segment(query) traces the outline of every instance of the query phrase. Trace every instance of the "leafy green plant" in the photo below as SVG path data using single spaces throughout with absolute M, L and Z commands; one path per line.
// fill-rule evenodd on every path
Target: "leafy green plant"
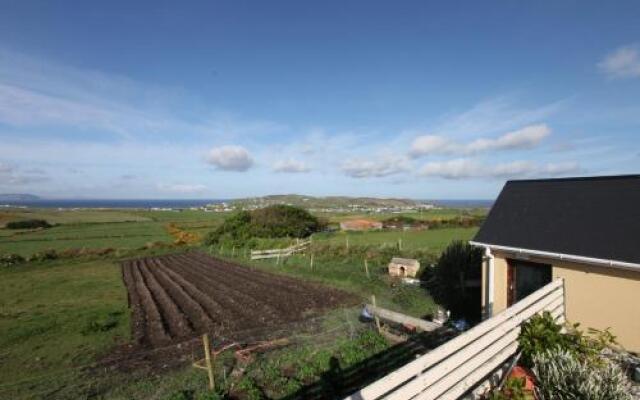
M 589 329 L 589 335 L 585 335 L 579 328 L 579 323 L 567 327 L 566 332 L 563 332 L 563 325 L 556 323 L 553 316 L 546 310 L 543 314 L 536 314 L 523 324 L 518 341 L 522 354 L 521 363 L 528 367 L 533 367 L 533 357 L 551 348 L 558 348 L 569 352 L 580 359 L 597 364 L 603 362 L 600 353 L 606 347 L 616 345 L 615 337 L 608 328 L 602 331 L 593 328 Z
M 629 390 L 626 378 L 620 368 L 610 362 L 606 362 L 602 365 L 597 365 L 585 359 L 580 359 L 574 352 L 558 347 L 533 355 L 533 366 L 532 370 L 536 378 L 536 394 L 539 400 L 570 400 L 579 399 L 602 400 L 630 400 Z
M 533 357 L 551 348 L 559 348 L 569 351 L 574 351 L 575 347 L 574 337 L 562 333 L 562 325 L 557 324 L 551 314 L 547 310 L 542 314 L 537 314 L 532 317 L 522 325 L 521 332 L 518 339 L 519 345 L 522 352 L 521 363 L 530 368 L 533 366 Z
M 534 400 L 533 394 L 525 389 L 526 380 L 523 378 L 512 377 L 507 379 L 503 387 L 500 391 L 494 391 L 489 398 L 491 400 Z

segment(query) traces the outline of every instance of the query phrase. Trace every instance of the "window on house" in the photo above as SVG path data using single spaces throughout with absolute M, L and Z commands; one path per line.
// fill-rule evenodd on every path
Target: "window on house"
M 542 287 L 551 282 L 552 278 L 552 270 L 550 264 L 537 263 L 528 261 L 513 259 L 508 259 L 508 305 L 510 306 L 520 300 Z

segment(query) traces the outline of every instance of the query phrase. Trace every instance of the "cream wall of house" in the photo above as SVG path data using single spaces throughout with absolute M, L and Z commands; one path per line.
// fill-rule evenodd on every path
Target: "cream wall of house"
M 620 343 L 628 350 L 640 353 L 640 272 L 614 268 L 564 262 L 551 259 L 531 257 L 529 261 L 551 264 L 553 279 L 563 278 L 565 282 L 566 298 L 566 319 L 572 323 L 579 322 L 584 330 L 590 327 L 602 330 L 609 327 Z M 494 315 L 507 307 L 507 262 L 508 254 L 494 251 Z M 483 306 L 486 298 L 486 268 L 483 268 Z

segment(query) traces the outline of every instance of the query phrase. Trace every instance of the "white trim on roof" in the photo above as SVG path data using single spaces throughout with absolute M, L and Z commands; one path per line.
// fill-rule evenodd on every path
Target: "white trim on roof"
M 636 271 L 640 271 L 640 264 L 634 263 L 630 263 L 621 261 L 596 258 L 565 254 L 513 247 L 485 243 L 473 241 L 469 241 L 470 245 L 488 248 L 487 247 L 492 249 L 520 254 L 552 258 L 560 260 L 581 263 L 618 268 Z

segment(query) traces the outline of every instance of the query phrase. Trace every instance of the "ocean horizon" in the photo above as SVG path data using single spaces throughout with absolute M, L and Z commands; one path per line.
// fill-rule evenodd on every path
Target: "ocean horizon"
M 171 208 L 175 209 L 182 208 L 201 207 L 210 204 L 217 204 L 229 201 L 233 201 L 233 199 L 39 199 L 35 200 L 11 201 L 0 201 L 0 206 L 8 206 L 36 208 L 63 208 L 67 209 L 82 208 L 137 209 L 164 208 Z M 459 208 L 484 208 L 489 207 L 493 204 L 494 200 L 479 199 L 435 199 L 433 200 L 416 200 L 426 203 L 430 203 L 440 207 Z

